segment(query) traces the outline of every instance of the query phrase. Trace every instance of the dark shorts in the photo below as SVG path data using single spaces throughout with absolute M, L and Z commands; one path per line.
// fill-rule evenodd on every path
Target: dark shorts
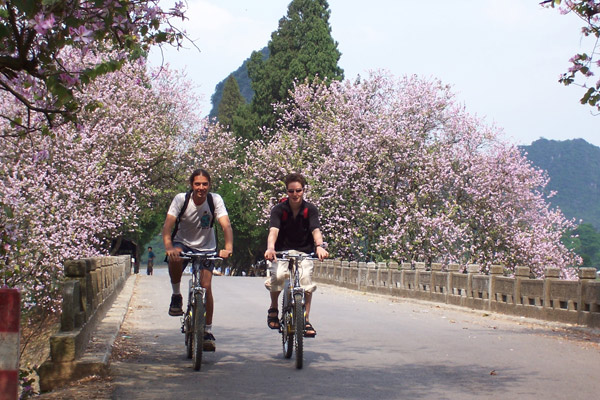
M 194 252 L 198 250 L 196 250 L 185 245 L 185 244 L 178 242 L 173 242 L 173 247 L 179 248 L 184 252 Z M 202 264 L 201 269 L 205 269 L 211 271 L 209 272 L 213 272 L 214 268 L 214 262 L 212 261 L 207 261 Z M 185 269 L 190 260 L 183 260 L 183 269 Z

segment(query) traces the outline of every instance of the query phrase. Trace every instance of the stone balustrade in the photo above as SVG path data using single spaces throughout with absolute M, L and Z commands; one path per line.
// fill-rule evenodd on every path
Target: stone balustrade
M 60 331 L 50 338 L 50 358 L 39 368 L 40 384 L 41 391 L 45 391 L 80 377 L 105 373 L 99 369 L 105 368 L 105 365 L 87 361 L 82 358 L 94 330 L 111 306 L 131 272 L 131 258 L 127 255 L 90 258 L 66 261 L 64 265 L 65 280 L 63 284 L 63 293 L 61 323 Z
M 476 309 L 545 320 L 590 326 L 600 328 L 600 281 L 596 281 L 596 270 L 592 268 L 580 268 L 579 273 L 579 280 L 568 281 L 559 279 L 559 269 L 547 268 L 544 279 L 531 279 L 529 267 L 517 267 L 514 276 L 505 276 L 504 268 L 498 265 L 492 266 L 488 274 L 481 274 L 479 265 L 460 266 L 456 264 L 445 265 L 433 263 L 429 268 L 423 263 L 369 263 L 339 260 L 326 260 L 322 262 L 315 262 L 313 277 L 315 281 L 367 292 L 439 302 Z

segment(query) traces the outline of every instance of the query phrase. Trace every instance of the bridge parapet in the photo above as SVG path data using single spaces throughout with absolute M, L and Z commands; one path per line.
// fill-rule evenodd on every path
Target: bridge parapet
M 529 267 L 517 267 L 510 277 L 502 265 L 492 265 L 487 273 L 482 273 L 480 265 L 470 264 L 465 266 L 456 264 L 443 265 L 434 263 L 429 266 L 423 263 L 357 263 L 356 261 L 330 260 L 315 269 L 313 278 L 317 281 L 363 291 L 437 302 L 513 315 L 552 321 L 600 327 L 600 281 L 596 281 L 596 270 L 592 268 L 580 268 L 579 273 L 579 280 L 569 281 L 559 279 L 560 269 L 547 268 L 544 279 L 532 279 Z
M 88 362 L 82 357 L 88 346 L 93 332 L 108 310 L 117 296 L 131 272 L 131 259 L 129 255 L 99 257 L 65 261 L 64 266 L 65 281 L 63 283 L 63 298 L 60 331 L 50 338 L 50 357 L 39 369 L 41 391 L 46 391 L 78 378 L 91 375 L 106 373 L 101 369 L 106 368 L 105 364 L 92 362 Z

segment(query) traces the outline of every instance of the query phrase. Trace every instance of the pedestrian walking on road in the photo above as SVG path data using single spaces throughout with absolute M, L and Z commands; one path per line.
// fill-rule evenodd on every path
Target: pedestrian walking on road
M 153 275 L 153 267 L 155 256 L 152 247 L 148 247 L 148 252 L 147 271 L 147 275 Z

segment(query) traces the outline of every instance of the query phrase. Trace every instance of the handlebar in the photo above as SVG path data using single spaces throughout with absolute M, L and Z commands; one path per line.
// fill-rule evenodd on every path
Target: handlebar
M 205 260 L 223 260 L 223 258 L 219 257 L 217 252 L 213 251 L 206 251 L 204 252 L 181 252 L 180 254 L 180 258 L 187 260 L 197 259 L 197 258 Z
M 285 261 L 286 260 L 294 259 L 301 260 L 319 260 L 315 253 L 313 252 L 309 254 L 289 254 L 289 251 L 278 251 L 280 252 L 276 252 L 276 257 L 280 258 L 280 259 Z

